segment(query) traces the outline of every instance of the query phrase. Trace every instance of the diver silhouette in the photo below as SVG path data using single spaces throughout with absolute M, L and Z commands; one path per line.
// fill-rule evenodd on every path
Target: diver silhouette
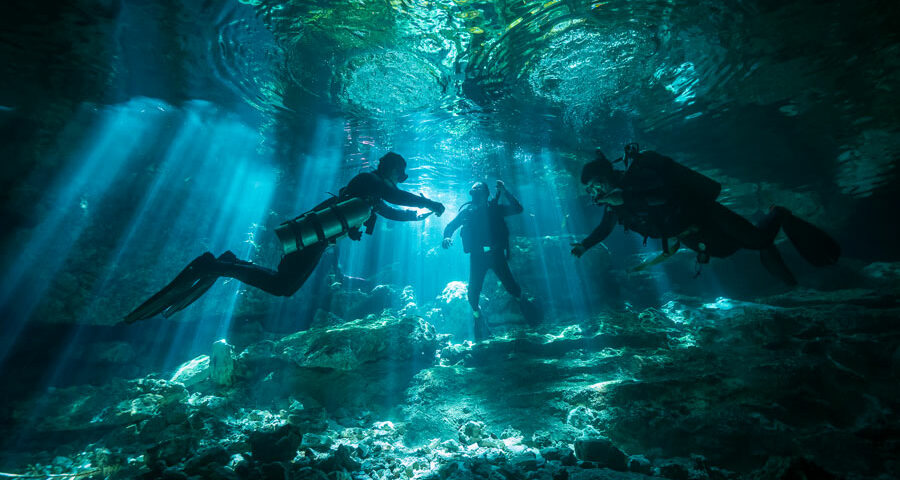
M 836 263 L 841 253 L 840 245 L 821 229 L 795 216 L 786 207 L 772 206 L 767 215 L 756 225 L 716 201 L 721 189 L 719 183 L 656 152 L 639 150 L 637 143 L 626 145 L 624 158 L 618 159 L 626 165 L 625 171 L 613 169 L 613 164 L 597 149 L 597 159 L 583 166 L 581 178 L 596 204 L 607 206 L 602 221 L 585 239 L 572 245 L 571 253 L 577 257 L 607 237 L 617 223 L 644 236 L 661 240 L 662 252 L 659 256 L 634 268 L 638 270 L 660 263 L 669 258 L 683 245 L 696 252 L 698 265 L 708 263 L 711 257 L 728 257 L 741 248 L 759 251 L 762 264 L 769 272 L 790 286 L 798 283 L 773 242 L 781 228 L 804 259 L 817 267 Z
M 452 244 L 452 236 L 457 229 L 462 228 L 460 235 L 462 239 L 464 252 L 470 254 L 470 270 L 468 288 L 468 300 L 472 309 L 475 323 L 475 337 L 479 340 L 489 336 L 487 325 L 479 306 L 480 295 L 487 272 L 492 269 L 504 287 L 516 300 L 529 323 L 537 323 L 540 315 L 535 305 L 528 299 L 523 297 L 521 288 L 513 276 L 508 263 L 509 247 L 509 231 L 504 219 L 505 217 L 522 213 L 524 209 L 520 203 L 506 188 L 503 182 L 498 180 L 496 186 L 497 194 L 491 199 L 488 185 L 482 182 L 474 183 L 469 192 L 472 200 L 464 205 L 462 210 L 444 229 L 442 247 L 447 250 Z M 508 200 L 508 204 L 499 203 L 504 198 Z
M 370 235 L 373 231 L 377 214 L 394 221 L 421 221 L 433 213 L 440 216 L 446 208 L 440 203 L 399 189 L 396 184 L 407 180 L 405 159 L 393 151 L 380 158 L 375 171 L 357 174 L 335 197 L 329 198 L 301 216 L 282 224 L 276 231 L 285 253 L 276 270 L 269 269 L 238 258 L 228 250 L 217 258 L 207 251 L 196 258 L 165 287 L 125 317 L 124 322 L 130 323 L 160 314 L 168 317 L 188 306 L 201 296 L 221 277 L 230 277 L 276 296 L 290 296 L 300 289 L 315 269 L 327 247 L 346 235 L 354 240 L 361 240 L 361 226 Z M 420 215 L 415 210 L 399 209 L 389 206 L 385 202 L 405 206 L 425 208 L 431 211 Z

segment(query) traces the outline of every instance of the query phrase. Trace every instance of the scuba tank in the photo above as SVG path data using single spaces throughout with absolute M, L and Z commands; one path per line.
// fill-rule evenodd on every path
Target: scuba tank
M 372 214 L 372 206 L 361 198 L 351 198 L 351 199 L 320 209 L 310 211 L 292 220 L 283 223 L 274 231 L 282 243 L 284 254 L 290 254 L 319 243 L 338 239 L 353 229 L 361 227 Z
M 651 171 L 665 182 L 666 186 L 676 197 L 688 202 L 706 202 L 715 201 L 721 192 L 722 187 L 720 183 L 696 171 L 677 162 L 670 158 L 653 151 L 640 151 L 637 143 L 626 144 L 624 160 L 626 167 L 630 167 L 628 161 L 632 162 L 631 167 L 626 170 L 626 177 L 630 169 Z

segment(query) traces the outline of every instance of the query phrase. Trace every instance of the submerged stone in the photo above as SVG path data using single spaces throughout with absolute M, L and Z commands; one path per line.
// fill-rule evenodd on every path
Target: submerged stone
M 224 340 L 220 340 L 213 343 L 212 350 L 209 361 L 210 371 L 210 377 L 215 384 L 222 386 L 229 386 L 233 383 L 234 369 L 234 358 L 233 356 L 234 348 Z
M 295 426 L 285 425 L 272 431 L 262 431 L 252 432 L 249 436 L 248 441 L 250 445 L 252 456 L 255 461 L 266 463 L 267 462 L 290 461 L 296 456 L 298 447 L 300 446 L 301 437 Z
M 483 422 L 473 421 L 468 421 L 459 428 L 459 440 L 464 445 L 471 445 L 480 442 L 484 437 L 485 432 L 484 431 L 485 426 Z
M 603 437 L 596 437 L 590 438 L 585 437 L 575 440 L 575 454 L 578 459 L 585 461 L 595 462 L 602 466 L 615 470 L 624 471 L 628 470 L 628 457 L 608 439 Z
M 364 319 L 346 323 L 338 327 L 313 329 L 290 335 L 277 342 L 276 349 L 284 359 L 289 360 L 302 367 L 334 369 L 347 371 L 356 369 L 368 362 L 388 360 L 407 361 L 418 359 L 424 360 L 432 356 L 437 347 L 434 328 L 419 318 L 411 317 L 397 319 L 390 317 L 384 317 L 373 321 Z
M 202 355 L 182 364 L 175 372 L 169 381 L 183 384 L 186 387 L 191 387 L 209 379 L 210 371 L 210 355 Z

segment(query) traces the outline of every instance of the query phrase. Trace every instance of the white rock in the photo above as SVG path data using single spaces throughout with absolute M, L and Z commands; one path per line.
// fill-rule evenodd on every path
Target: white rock
M 186 387 L 190 387 L 200 383 L 208 379 L 209 377 L 210 357 L 207 355 L 201 355 L 183 364 L 176 370 L 175 374 L 171 377 L 170 381 L 180 383 Z
M 215 384 L 225 386 L 229 386 L 233 383 L 234 369 L 234 348 L 223 339 L 213 343 L 210 361 L 210 377 Z

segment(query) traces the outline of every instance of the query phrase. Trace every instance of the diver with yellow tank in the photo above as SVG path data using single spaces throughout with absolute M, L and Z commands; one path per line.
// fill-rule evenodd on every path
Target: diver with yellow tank
M 330 198 L 302 215 L 277 227 L 276 233 L 282 244 L 284 255 L 276 270 L 271 269 L 238 259 L 232 252 L 227 251 L 217 258 L 207 251 L 195 259 L 169 284 L 125 317 L 124 322 L 130 323 L 161 314 L 168 317 L 188 306 L 201 296 L 221 277 L 233 278 L 277 296 L 290 296 L 299 290 L 315 269 L 327 247 L 346 235 L 354 240 L 361 240 L 363 226 L 367 235 L 373 232 L 377 214 L 394 221 L 419 221 L 434 213 L 440 216 L 446 208 L 440 203 L 400 189 L 396 185 L 407 180 L 405 159 L 393 151 L 380 158 L 376 171 L 360 173 L 341 189 L 338 196 Z M 400 209 L 389 206 L 386 202 L 397 205 L 429 209 L 429 213 L 418 214 L 415 210 Z

